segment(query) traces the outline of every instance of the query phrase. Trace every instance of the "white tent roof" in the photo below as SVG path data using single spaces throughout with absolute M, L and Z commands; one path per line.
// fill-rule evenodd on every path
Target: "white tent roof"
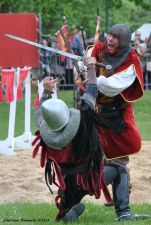
M 147 36 L 148 38 L 151 32 L 151 23 L 148 23 L 144 24 L 136 30 L 140 31 L 141 35 L 141 39 L 144 41 Z M 134 38 L 135 32 L 133 32 L 132 35 L 132 41 Z

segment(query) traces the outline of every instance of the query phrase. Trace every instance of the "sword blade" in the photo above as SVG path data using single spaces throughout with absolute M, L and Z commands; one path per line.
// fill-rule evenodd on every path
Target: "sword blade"
M 9 34 L 6 34 L 4 35 L 12 39 L 28 44 L 39 48 L 49 50 L 47 51 L 53 52 L 60 55 L 65 56 L 78 61 L 80 60 L 84 60 L 84 58 L 80 56 L 76 55 L 66 52 L 56 49 L 51 47 L 45 46 L 36 42 L 31 41 L 17 36 Z

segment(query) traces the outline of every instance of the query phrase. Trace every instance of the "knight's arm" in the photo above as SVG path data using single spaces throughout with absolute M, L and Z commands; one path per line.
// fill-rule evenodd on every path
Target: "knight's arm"
M 83 100 L 93 107 L 95 107 L 96 99 L 97 95 L 97 91 L 96 76 L 96 71 L 95 66 L 96 60 L 94 57 L 90 57 L 86 59 L 86 63 L 88 71 L 87 78 L 86 93 L 85 92 L 82 98 Z
M 51 98 L 52 91 L 54 87 L 54 85 L 56 81 L 57 80 L 51 80 L 50 77 L 45 77 L 44 81 L 43 79 L 43 84 L 44 90 L 42 95 L 40 99 L 40 103 L 39 104 L 37 108 L 36 106 L 35 113 L 35 121 L 36 125 L 38 128 L 38 130 L 42 121 L 42 115 L 41 108 L 41 104 L 48 99 Z

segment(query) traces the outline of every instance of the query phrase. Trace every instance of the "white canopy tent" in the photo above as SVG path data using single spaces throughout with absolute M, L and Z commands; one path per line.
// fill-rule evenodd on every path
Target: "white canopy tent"
M 144 24 L 136 30 L 139 31 L 141 34 L 141 39 L 144 41 L 146 37 L 149 37 L 151 32 L 151 23 L 148 23 Z M 132 33 L 132 41 L 134 39 L 135 33 L 136 31 Z

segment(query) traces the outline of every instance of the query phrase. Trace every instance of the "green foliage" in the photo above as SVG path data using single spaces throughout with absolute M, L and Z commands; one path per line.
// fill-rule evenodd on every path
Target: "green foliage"
M 110 0 L 112 1 L 108 1 L 110 5 L 111 8 L 120 8 L 122 5 L 122 0 Z
M 42 17 L 42 33 L 48 33 L 54 36 L 57 31 L 63 24 L 63 16 L 66 16 L 68 23 L 70 32 L 72 30 L 72 26 L 75 25 L 81 26 L 82 25 L 86 32 L 88 37 L 90 36 L 94 36 L 96 27 L 97 9 L 99 9 L 101 20 L 101 30 L 102 32 L 106 30 L 106 0 L 74 0 L 70 1 L 66 0 L 31 0 L 0 0 L 0 12 L 2 13 L 11 12 L 9 13 L 33 12 Z M 109 27 L 116 23 L 127 23 L 132 29 L 132 30 L 136 29 L 144 23 L 151 22 L 150 10 L 151 8 L 150 0 L 108 0 L 108 4 L 109 6 L 108 10 L 109 16 Z
M 151 4 L 150 0 L 129 0 L 135 2 L 136 5 L 140 5 L 143 9 L 145 9 L 149 11 L 151 8 Z
M 132 1 L 122 0 L 122 4 L 121 7 L 117 8 L 111 8 L 110 11 L 110 26 L 117 23 L 125 23 L 130 26 L 131 30 L 133 31 L 135 30 L 143 24 L 145 23 L 149 23 L 151 22 L 151 18 L 150 11 L 145 9 L 140 5 L 136 5 L 134 1 Z

